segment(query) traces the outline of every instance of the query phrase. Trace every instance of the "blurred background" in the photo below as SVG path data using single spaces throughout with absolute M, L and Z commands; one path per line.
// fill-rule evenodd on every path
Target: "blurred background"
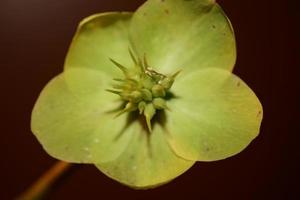
M 218 0 L 230 19 L 235 29 L 238 49 L 238 58 L 234 73 L 243 79 L 255 92 L 262 102 L 264 109 L 264 118 L 259 136 L 241 153 L 225 160 L 214 162 L 199 162 L 183 175 L 168 184 L 152 190 L 142 191 L 136 191 L 128 188 L 110 179 L 101 173 L 93 165 L 80 165 L 74 167 L 54 189 L 47 198 L 56 200 L 71 199 L 175 199 L 261 199 L 300 199 L 299 184 L 299 156 L 298 152 L 299 130 L 299 74 L 299 25 L 300 19 L 297 1 L 281 0 Z M 30 117 L 32 108 L 39 93 L 49 80 L 62 71 L 64 58 L 79 21 L 85 17 L 95 13 L 110 11 L 134 11 L 144 0 L 59 0 L 0 0 L 0 99 L 1 103 L 0 172 L 0 200 L 6 200 L 13 199 L 57 161 L 47 155 L 30 131 Z

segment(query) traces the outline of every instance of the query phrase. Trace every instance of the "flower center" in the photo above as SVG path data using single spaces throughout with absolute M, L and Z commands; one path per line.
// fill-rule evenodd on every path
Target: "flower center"
M 140 115 L 144 115 L 146 119 L 147 126 L 150 132 L 152 131 L 151 120 L 155 115 L 157 110 L 161 110 L 168 109 L 167 102 L 169 98 L 170 94 L 170 89 L 174 82 L 175 78 L 179 73 L 179 71 L 171 75 L 164 75 L 153 70 L 148 64 L 145 55 L 143 61 L 140 59 L 136 59 L 131 51 L 129 51 L 132 59 L 134 61 L 135 67 L 131 69 L 127 68 L 114 60 L 110 59 L 112 63 L 118 67 L 124 73 L 124 78 L 120 79 L 114 79 L 117 83 L 113 85 L 113 89 L 106 90 L 113 93 L 119 95 L 124 103 L 124 108 L 116 116 L 129 112 L 137 111 L 138 109 Z

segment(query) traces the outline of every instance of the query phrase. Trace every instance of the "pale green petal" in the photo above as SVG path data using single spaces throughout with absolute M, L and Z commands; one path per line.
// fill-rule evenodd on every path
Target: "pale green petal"
M 195 163 L 192 161 L 188 161 L 177 156 L 174 153 L 169 146 L 164 135 L 165 133 L 160 126 L 155 126 L 152 133 L 145 132 L 141 125 L 136 122 L 132 125 L 135 126 L 134 136 L 131 141 L 129 146 L 115 161 L 104 163 L 98 163 L 97 166 L 100 170 L 110 177 L 128 186 L 136 188 L 150 188 L 155 187 L 170 181 L 190 168 Z
M 168 114 L 167 128 L 170 144 L 176 153 L 186 159 L 202 161 L 210 161 L 223 159 L 236 154 L 243 150 L 258 134 L 262 118 L 262 107 L 258 99 L 251 89 L 240 79 L 236 76 L 227 71 L 218 69 L 209 68 L 191 73 L 186 76 L 178 77 L 173 86 L 173 90 L 177 98 L 169 102 L 169 106 L 171 110 Z
M 110 111 L 120 105 L 114 100 L 117 98 L 105 91 L 108 84 L 106 76 L 95 70 L 90 70 L 77 68 L 68 70 L 53 79 L 42 91 L 36 103 L 32 113 L 31 126 L 33 132 L 48 153 L 54 157 L 63 160 L 71 162 L 88 163 L 93 163 L 101 161 L 107 161 L 115 159 L 126 148 L 131 137 L 131 133 L 119 136 L 125 126 L 127 120 L 125 116 L 121 116 L 118 118 L 114 118 L 115 113 Z
M 113 13 L 102 13 L 91 16 L 83 20 L 80 24 L 68 52 L 65 63 L 65 68 L 82 67 L 99 70 L 105 73 L 111 77 L 115 74 L 119 72 L 109 59 L 111 58 L 126 66 L 132 66 L 133 64 L 128 50 L 129 46 L 128 35 L 128 28 L 131 17 L 131 13 L 111 12 Z
M 236 58 L 236 50 L 233 30 L 228 19 L 218 4 L 208 0 L 148 0 L 144 5 L 140 7 L 133 17 L 130 29 L 130 38 L 135 49 L 141 58 L 145 53 L 150 65 L 155 68 L 159 68 L 160 72 L 170 73 L 178 69 L 183 69 L 186 71 L 193 71 L 202 68 L 212 67 L 225 69 L 231 71 L 234 66 Z

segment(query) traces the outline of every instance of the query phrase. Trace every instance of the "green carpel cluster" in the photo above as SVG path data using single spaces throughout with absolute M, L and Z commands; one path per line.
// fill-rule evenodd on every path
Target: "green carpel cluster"
M 120 69 L 124 73 L 124 78 L 120 79 L 112 79 L 117 83 L 112 85 L 114 89 L 108 89 L 109 92 L 119 95 L 122 100 L 125 106 L 117 115 L 118 116 L 127 112 L 138 111 L 145 116 L 147 126 L 150 132 L 152 131 L 151 120 L 154 116 L 156 114 L 156 110 L 168 109 L 167 104 L 166 96 L 173 84 L 176 76 L 181 72 L 179 71 L 169 76 L 159 73 L 152 69 L 148 64 L 145 55 L 143 60 L 134 58 L 136 57 L 129 51 L 132 59 L 134 62 L 135 68 L 130 69 L 124 66 L 112 59 L 110 59 L 112 63 Z

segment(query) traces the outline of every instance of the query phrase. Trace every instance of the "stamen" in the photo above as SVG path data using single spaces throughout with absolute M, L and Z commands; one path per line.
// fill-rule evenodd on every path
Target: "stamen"
M 115 67 L 116 66 L 121 70 L 122 70 L 125 75 L 129 74 L 128 73 L 127 68 L 122 65 L 114 60 L 110 58 L 109 59 L 114 65 L 115 63 Z
M 146 57 L 146 53 L 145 52 L 143 59 L 144 63 L 143 61 L 144 67 L 146 69 L 150 68 L 147 61 Z
M 125 82 L 127 80 L 116 78 L 112 79 L 115 81 L 121 82 Z
M 121 95 L 122 92 L 120 91 L 108 89 L 105 90 L 107 91 L 114 94 Z
M 128 48 L 130 56 L 136 66 L 138 65 L 138 60 L 137 62 L 136 58 L 133 53 L 130 47 Z
M 174 79 L 183 71 L 181 69 L 179 70 L 172 75 L 170 76 Z

